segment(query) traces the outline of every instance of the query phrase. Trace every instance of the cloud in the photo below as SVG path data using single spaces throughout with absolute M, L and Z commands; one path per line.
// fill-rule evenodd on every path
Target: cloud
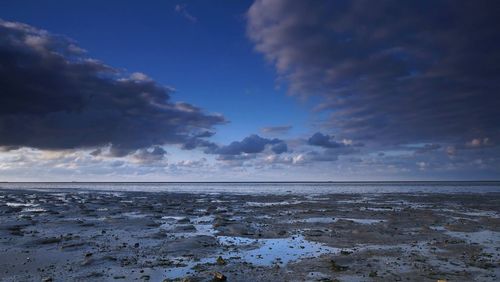
M 255 154 L 260 153 L 264 151 L 267 145 L 271 146 L 271 150 L 277 154 L 280 154 L 287 151 L 287 147 L 283 140 L 277 139 L 278 138 L 272 139 L 263 138 L 257 135 L 253 134 L 245 138 L 241 141 L 235 141 L 225 146 L 220 146 L 211 152 L 217 154 L 224 156 L 235 156 L 243 154 Z
M 137 153 L 133 155 L 133 159 L 138 163 L 145 164 L 150 164 L 158 162 L 164 160 L 164 158 L 167 153 L 164 149 L 158 146 L 155 146 L 155 147 L 149 150 L 145 149 L 140 149 Z
M 340 152 L 336 150 L 330 149 L 329 149 L 322 152 L 314 151 L 307 152 L 307 153 L 303 155 L 303 161 L 312 162 L 328 162 L 337 161 L 340 154 Z
M 58 150 L 110 146 L 110 154 L 120 157 L 133 153 L 138 150 L 152 148 L 153 152 L 141 150 L 138 154 L 143 157 L 149 154 L 158 155 L 160 145 L 169 144 L 178 144 L 192 148 L 202 144 L 207 132 L 212 132 L 214 126 L 226 122 L 220 114 L 205 114 L 201 108 L 185 103 L 172 101 L 170 97 L 173 90 L 163 86 L 141 73 L 134 73 L 129 76 L 119 70 L 84 56 L 85 52 L 69 39 L 55 35 L 28 25 L 0 20 L 0 147 L 8 148 L 29 147 L 41 149 Z
M 248 154 L 242 153 L 244 154 L 233 155 L 235 154 L 222 154 L 217 156 L 217 160 L 226 162 L 230 163 L 235 166 L 241 166 L 247 161 L 251 160 L 256 159 L 257 155 L 258 154 Z
M 463 142 L 479 135 L 486 135 L 495 140 L 500 138 L 500 98 L 500 71 L 496 62 L 500 61 L 500 34 L 497 27 L 500 23 L 497 13 L 500 9 L 500 1 L 467 2 L 441 1 L 301 1 L 278 0 L 274 1 L 256 0 L 248 11 L 247 33 L 258 51 L 276 68 L 280 81 L 286 81 L 291 94 L 309 97 L 319 97 L 321 101 L 316 110 L 328 112 L 329 116 L 324 125 L 332 131 L 347 137 L 375 142 L 387 145 L 404 143 L 431 142 Z
M 330 162 L 334 162 L 338 161 L 340 156 L 344 155 L 348 155 L 360 152 L 354 148 L 348 147 L 340 149 L 327 149 L 320 151 L 307 151 L 295 154 L 279 155 L 274 154 L 266 156 L 263 160 L 266 163 L 270 164 L 293 165 L 304 165 L 309 164 Z
M 199 20 L 189 12 L 188 12 L 186 4 L 177 4 L 174 9 L 177 13 L 181 14 L 182 16 L 188 20 L 193 23 L 195 23 Z
M 437 150 L 441 148 L 441 145 L 437 144 L 425 144 L 424 146 L 416 149 L 415 152 L 417 154 L 422 154 L 432 152 Z
M 487 137 L 483 138 L 475 138 L 465 144 L 466 148 L 480 148 L 489 147 L 494 145 L 491 140 Z
M 322 147 L 327 148 L 338 148 L 344 146 L 344 143 L 339 143 L 333 140 L 335 136 L 325 135 L 319 132 L 317 132 L 309 138 L 307 142 L 309 145 Z
M 299 144 L 293 145 L 294 151 L 290 150 L 287 144 L 290 140 L 287 141 L 275 138 L 271 139 L 261 137 L 255 134 L 249 136 L 240 141 L 236 141 L 224 146 L 216 145 L 216 149 L 207 150 L 208 153 L 217 154 L 217 160 L 225 162 L 233 166 L 241 166 L 245 165 L 248 167 L 261 168 L 267 165 L 299 165 L 329 162 L 334 162 L 338 160 L 340 156 L 359 153 L 358 144 L 354 144 L 351 140 L 345 140 L 341 143 L 335 142 L 333 136 L 323 134 L 319 132 L 308 139 L 307 144 L 312 146 L 319 147 L 313 150 L 309 147 L 304 145 L 304 140 Z
M 261 132 L 265 134 L 280 135 L 288 133 L 291 130 L 292 126 L 290 125 L 285 125 L 283 126 L 277 126 L 265 127 L 261 129 Z
M 206 158 L 202 158 L 198 160 L 185 160 L 179 161 L 176 163 L 171 166 L 173 166 L 177 168 L 201 168 L 207 166 L 207 160 Z
M 288 147 L 286 143 L 284 142 L 279 142 L 273 145 L 272 144 L 271 150 L 276 154 L 280 154 L 284 153 L 288 151 Z
M 447 155 L 451 157 L 452 156 L 456 155 L 457 151 L 457 150 L 455 146 L 447 146 L 445 152 L 446 150 Z
M 355 143 L 351 140 L 343 139 L 342 142 L 336 142 L 333 136 L 319 132 L 317 132 L 310 137 L 305 144 L 315 147 L 317 147 L 311 151 L 311 147 L 304 146 L 304 143 L 296 146 L 296 152 L 290 152 L 286 146 L 281 153 L 281 150 L 277 150 L 281 144 L 287 145 L 284 142 L 273 145 L 272 149 L 276 154 L 267 155 L 263 160 L 263 162 L 271 164 L 294 165 L 299 165 L 329 162 L 334 162 L 338 160 L 341 155 L 348 155 L 358 153 L 361 151 L 357 147 L 363 146 L 361 144 Z M 290 154 L 279 155 L 286 152 Z

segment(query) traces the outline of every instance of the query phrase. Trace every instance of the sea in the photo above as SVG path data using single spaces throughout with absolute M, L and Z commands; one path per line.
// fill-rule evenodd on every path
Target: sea
M 51 191 L 95 191 L 124 192 L 128 191 L 145 192 L 195 193 L 216 194 L 221 193 L 244 194 L 303 194 L 307 195 L 316 194 L 367 194 L 392 193 L 500 193 L 500 181 L 460 182 L 451 182 L 447 181 L 429 182 L 411 181 L 413 182 L 0 182 L 0 189 Z

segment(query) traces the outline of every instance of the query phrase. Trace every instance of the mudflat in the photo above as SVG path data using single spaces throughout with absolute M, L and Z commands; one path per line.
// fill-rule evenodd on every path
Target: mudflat
M 280 281 L 498 281 L 500 277 L 500 193 L 454 194 L 391 193 L 367 194 L 263 195 L 220 193 L 125 192 L 88 191 L 80 190 L 42 191 L 1 189 L 0 194 L 0 281 Z

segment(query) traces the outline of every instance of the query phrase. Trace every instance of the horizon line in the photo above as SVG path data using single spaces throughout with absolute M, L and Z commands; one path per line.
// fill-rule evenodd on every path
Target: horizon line
M 292 183 L 336 183 L 340 184 L 351 183 L 424 183 L 439 182 L 443 183 L 450 182 L 478 183 L 479 182 L 488 183 L 500 182 L 500 178 L 499 180 L 380 180 L 346 181 L 301 181 L 303 180 L 295 181 L 0 181 L 0 184 L 7 183 L 59 183 L 63 184 L 74 183 L 89 183 L 93 184 L 106 183 L 120 183 L 127 184 L 142 183 L 173 184 L 195 184 L 212 183 L 216 184 L 218 183 L 222 184 L 227 183 Z

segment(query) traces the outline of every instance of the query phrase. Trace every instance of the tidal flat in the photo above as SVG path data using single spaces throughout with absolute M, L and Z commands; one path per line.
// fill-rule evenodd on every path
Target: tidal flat
M 500 277 L 500 193 L 387 193 L 255 194 L 91 191 L 79 190 L 32 190 L 0 189 L 0 281 L 438 281 L 498 281 Z

